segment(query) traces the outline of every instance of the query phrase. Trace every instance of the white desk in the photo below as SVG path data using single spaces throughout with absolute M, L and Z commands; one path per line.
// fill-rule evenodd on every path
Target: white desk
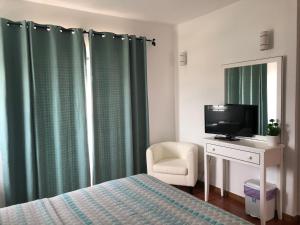
M 279 173 L 277 185 L 278 189 L 277 202 L 277 210 L 279 219 L 283 218 L 282 217 L 282 185 L 283 163 L 283 150 L 284 146 L 280 145 L 273 147 L 269 146 L 263 142 L 245 140 L 233 141 L 227 141 L 219 140 L 212 138 L 204 138 L 205 147 L 204 156 L 205 197 L 205 201 L 208 201 L 209 195 L 209 162 L 208 158 L 212 156 L 221 159 L 222 163 L 222 176 L 221 195 L 224 196 L 224 160 L 232 161 L 260 168 L 260 214 L 261 224 L 264 225 L 266 224 L 265 218 L 266 210 L 265 206 L 266 194 L 266 168 L 272 166 L 279 166 Z

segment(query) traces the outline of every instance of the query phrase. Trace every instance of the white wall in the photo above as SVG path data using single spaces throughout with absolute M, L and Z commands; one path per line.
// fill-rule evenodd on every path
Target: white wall
M 296 112 L 298 111 L 299 113 L 300 109 L 300 100 L 299 102 L 300 96 L 300 62 L 299 64 L 300 56 L 300 0 L 298 0 L 297 3 L 297 11 L 298 9 L 297 18 L 297 62 L 297 98 L 298 100 L 296 102 Z M 300 143 L 300 118 L 298 115 L 296 123 L 296 136 L 297 138 L 296 147 L 298 150 L 298 199 L 298 215 L 300 215 L 300 177 L 299 179 L 300 173 L 300 151 L 299 147 Z
M 16 20 L 31 20 L 38 23 L 59 25 L 67 27 L 80 27 L 86 29 L 92 28 L 97 31 L 108 31 L 118 33 L 124 33 L 140 35 L 150 38 L 156 38 L 157 42 L 157 46 L 148 45 L 148 81 L 150 128 L 150 142 L 153 143 L 165 140 L 175 140 L 174 99 L 174 60 L 175 30 L 173 26 L 159 23 L 142 22 L 95 14 L 44 5 L 16 0 L 7 0 L 5 1 L 0 1 L 0 17 Z
M 296 117 L 295 113 L 296 93 L 296 53 L 297 31 L 297 0 L 242 0 L 229 6 L 185 23 L 179 24 L 177 28 L 178 36 L 178 52 L 188 51 L 188 65 L 184 67 L 178 66 L 177 85 L 177 129 L 178 140 L 195 142 L 202 145 L 201 139 L 204 135 L 204 118 L 203 104 L 224 104 L 224 78 L 222 64 L 279 56 L 286 56 L 285 93 L 285 118 L 286 124 L 285 141 L 286 147 L 285 151 L 284 212 L 294 216 L 297 211 L 297 161 L 295 145 L 295 127 Z M 229 191 L 243 196 L 243 182 L 250 178 L 259 178 L 259 170 L 243 165 L 230 163 Z M 274 29 L 274 49 L 267 51 L 259 51 L 259 36 L 260 32 L 267 29 Z M 202 157 L 199 164 L 201 179 L 203 175 L 203 161 Z M 217 186 L 221 186 L 217 175 L 211 182 Z M 272 170 L 269 174 L 270 181 L 274 181 L 276 173 Z

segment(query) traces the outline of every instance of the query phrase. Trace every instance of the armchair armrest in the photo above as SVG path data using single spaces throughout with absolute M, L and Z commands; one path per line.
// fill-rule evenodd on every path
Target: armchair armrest
M 198 149 L 197 145 L 189 143 L 179 143 L 177 147 L 177 150 L 180 156 L 180 158 L 182 158 L 189 161 L 189 160 L 192 156 L 193 159 L 194 154 L 197 154 L 198 153 Z
M 187 161 L 188 175 L 188 183 L 191 185 L 189 186 L 194 186 L 198 178 L 198 147 L 195 145 L 188 151 L 186 161 Z
M 146 151 L 146 155 L 147 169 L 147 173 L 151 175 L 153 171 L 152 169 L 155 162 L 154 163 L 153 151 L 151 147 L 149 147 Z

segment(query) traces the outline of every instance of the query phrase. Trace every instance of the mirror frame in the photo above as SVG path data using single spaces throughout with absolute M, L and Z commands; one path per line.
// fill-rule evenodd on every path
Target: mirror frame
M 282 101 L 283 97 L 283 56 L 279 56 L 277 57 L 273 57 L 246 61 L 231 63 L 221 65 L 223 66 L 223 76 L 225 76 L 225 69 L 237 67 L 247 66 L 261 64 L 276 62 L 277 64 L 277 69 L 278 73 L 277 80 L 277 106 L 278 118 L 275 119 L 279 119 L 281 130 L 280 139 L 282 144 L 283 139 L 283 135 L 282 134 L 284 129 L 283 112 L 283 105 Z M 266 136 L 258 135 L 256 135 L 250 138 L 248 137 L 240 137 L 238 138 L 244 139 L 257 140 L 266 142 L 267 140 Z M 224 91 L 225 89 L 225 81 L 224 83 Z M 225 92 L 224 95 L 225 97 Z

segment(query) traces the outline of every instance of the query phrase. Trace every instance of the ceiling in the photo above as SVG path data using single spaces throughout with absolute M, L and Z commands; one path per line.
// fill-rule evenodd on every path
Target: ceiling
M 33 2 L 41 4 L 52 5 L 60 7 L 83 11 L 87 12 L 107 15 L 125 18 L 140 20 L 160 22 L 172 24 L 176 24 L 184 22 L 213 11 L 226 6 L 239 0 L 23 0 L 26 1 Z

